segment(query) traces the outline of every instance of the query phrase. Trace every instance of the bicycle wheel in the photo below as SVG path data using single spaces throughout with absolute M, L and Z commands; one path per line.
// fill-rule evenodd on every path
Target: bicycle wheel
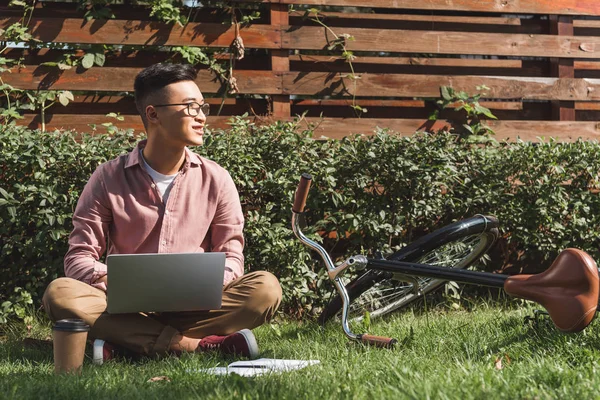
M 477 216 L 453 223 L 422 237 L 390 256 L 389 260 L 405 261 L 457 268 L 465 268 L 481 258 L 498 236 L 498 222 L 495 217 L 487 216 Z M 346 285 L 350 300 L 349 321 L 360 321 L 367 311 L 371 318 L 376 318 L 403 307 L 420 297 L 429 293 L 442 285 L 446 281 L 439 279 L 420 277 L 414 277 L 418 282 L 420 290 L 416 294 L 413 283 L 408 282 L 405 275 L 373 270 L 369 270 Z M 339 293 L 328 304 L 319 318 L 319 322 L 323 323 L 339 314 L 343 305 Z

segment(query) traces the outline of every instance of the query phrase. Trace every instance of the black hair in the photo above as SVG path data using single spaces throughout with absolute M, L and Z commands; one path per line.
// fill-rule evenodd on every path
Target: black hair
M 182 81 L 196 81 L 197 73 L 193 66 L 189 64 L 178 64 L 158 63 L 150 66 L 141 71 L 136 77 L 134 83 L 135 102 L 136 107 L 142 118 L 144 125 L 146 124 L 145 110 L 147 106 L 147 101 L 150 96 L 170 84 Z

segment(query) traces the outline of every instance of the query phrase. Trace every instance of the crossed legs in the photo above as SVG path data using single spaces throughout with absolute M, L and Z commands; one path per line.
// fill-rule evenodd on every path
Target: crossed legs
M 106 314 L 106 293 L 85 283 L 69 278 L 59 278 L 50 283 L 43 297 L 43 305 L 52 321 L 68 318 L 80 318 L 91 326 L 90 337 L 98 339 L 102 339 L 141 354 L 152 356 L 165 354 L 170 351 L 188 350 L 196 345 L 199 339 L 209 335 L 227 335 L 245 328 L 252 329 L 261 325 L 272 318 L 281 301 L 282 291 L 276 276 L 262 270 L 244 275 L 224 287 L 223 292 L 222 308 L 218 310 L 191 312 L 179 312 L 143 314 Z

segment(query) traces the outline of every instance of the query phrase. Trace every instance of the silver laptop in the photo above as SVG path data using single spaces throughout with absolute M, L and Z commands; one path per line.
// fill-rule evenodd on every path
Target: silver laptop
M 107 293 L 107 313 L 168 312 L 221 309 L 225 260 L 225 253 L 159 253 L 155 254 L 114 254 L 107 257 L 108 278 Z

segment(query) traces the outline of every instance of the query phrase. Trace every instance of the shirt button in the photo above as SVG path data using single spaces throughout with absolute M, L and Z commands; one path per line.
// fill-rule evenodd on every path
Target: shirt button
M 165 212 L 165 215 L 169 214 L 169 210 L 165 210 L 164 214 Z
M 166 245 L 167 244 L 166 240 L 164 240 L 160 243 L 163 245 Z
M 152 188 L 155 188 L 156 186 L 153 182 L 151 185 Z

